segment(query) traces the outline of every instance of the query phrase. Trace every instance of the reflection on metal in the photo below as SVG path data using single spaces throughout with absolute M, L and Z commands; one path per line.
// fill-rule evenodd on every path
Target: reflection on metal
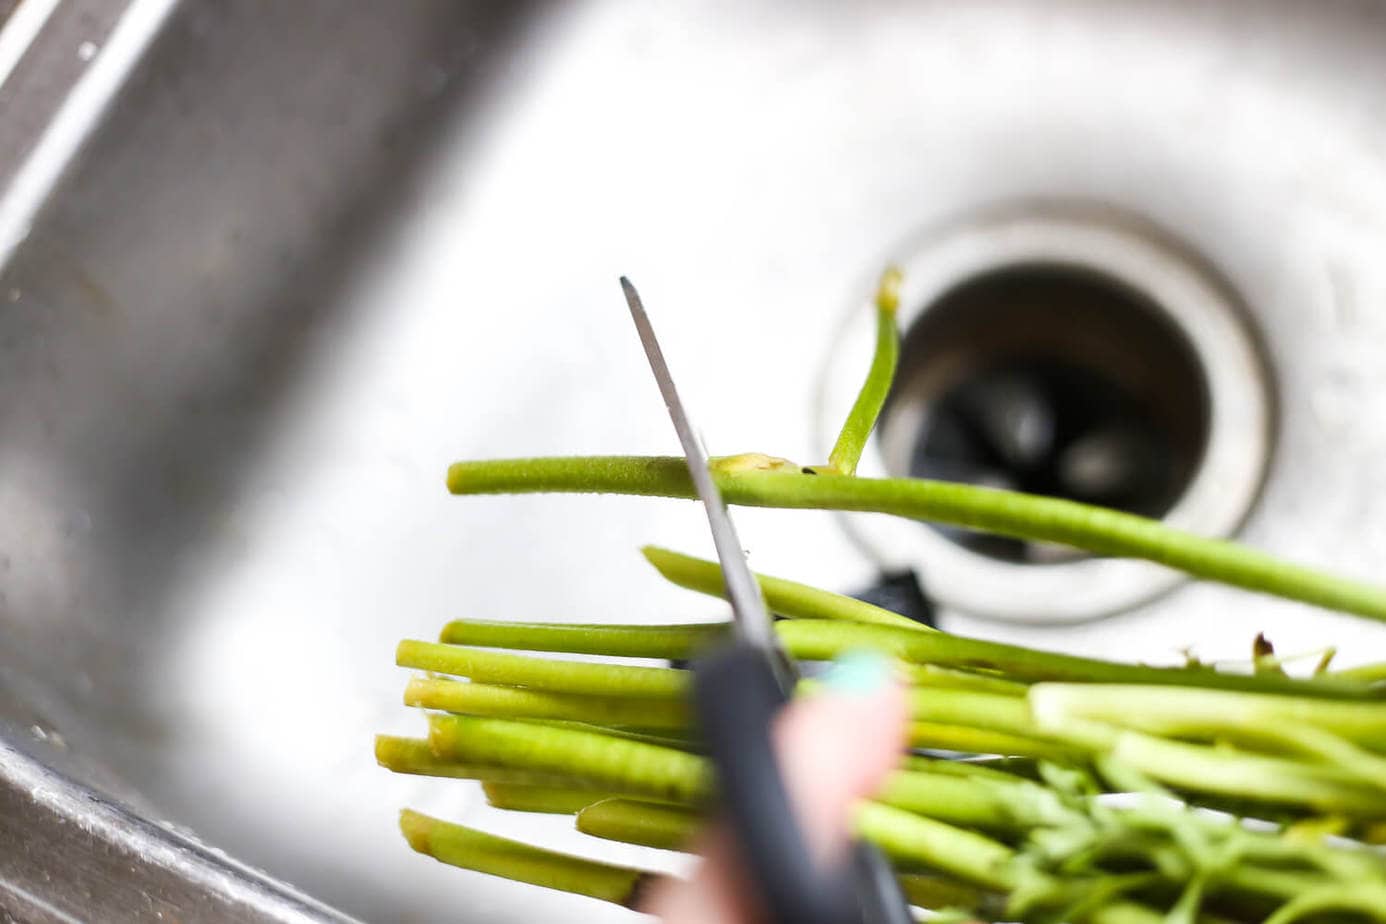
M 0 916 L 22 922 L 144 921 L 163 919 L 190 922 L 241 921 L 291 924 L 350 924 L 351 919 L 182 834 L 157 825 L 77 785 L 32 758 L 0 742 L 0 902 Z

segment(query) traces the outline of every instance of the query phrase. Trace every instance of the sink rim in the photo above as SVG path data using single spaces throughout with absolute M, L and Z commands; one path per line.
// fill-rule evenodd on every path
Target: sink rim
M 265 874 L 147 818 L 60 773 L 16 747 L 0 735 L 0 806 L 0 829 L 11 848 L 0 852 L 0 908 L 25 920 L 75 921 L 63 909 L 65 896 L 77 892 L 100 897 L 105 907 L 127 909 L 159 903 L 180 909 L 190 898 L 219 905 L 235 919 L 328 924 L 355 924 L 356 920 Z M 69 870 L 64 877 L 23 876 L 25 865 L 44 867 L 46 863 Z

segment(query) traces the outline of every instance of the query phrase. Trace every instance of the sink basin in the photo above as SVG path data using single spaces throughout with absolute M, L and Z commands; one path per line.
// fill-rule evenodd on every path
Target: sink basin
M 671 856 L 586 841 L 563 820 L 493 814 L 471 784 L 390 776 L 372 763 L 371 734 L 420 729 L 402 705 L 392 646 L 458 617 L 681 621 L 718 614 L 716 606 L 663 585 L 634 552 L 645 541 L 710 552 L 699 510 L 682 502 L 578 497 L 450 499 L 443 471 L 455 458 L 677 449 L 615 285 L 622 272 L 638 282 L 713 453 L 760 450 L 815 463 L 827 454 L 815 422 L 819 371 L 871 321 L 859 308 L 887 260 L 914 260 L 918 241 L 973 214 L 1045 200 L 1113 210 L 1159 228 L 1233 292 L 1268 393 L 1266 461 L 1236 527 L 1244 540 L 1278 554 L 1371 578 L 1386 560 L 1386 215 L 1386 7 L 1370 2 L 966 2 L 843 4 L 684 2 L 276 4 L 138 0 L 129 5 L 25 0 L 32 47 L 0 81 L 0 124 L 21 127 L 0 144 L 0 741 L 0 780 L 31 847 L 0 856 L 0 910 L 23 920 L 146 920 L 171 907 L 186 920 L 629 920 L 629 912 L 446 868 L 410 852 L 394 827 L 403 805 L 573 850 L 676 869 Z M 1386 632 L 1339 616 L 1199 584 L 1178 584 L 1083 621 L 997 621 L 953 605 L 941 615 L 947 629 L 1124 658 L 1241 657 L 1261 629 L 1286 653 L 1335 644 L 1356 660 L 1386 653 Z M 757 567 L 844 590 L 870 582 L 879 563 L 832 514 L 746 510 L 737 517 Z M 132 856 L 174 851 L 160 882 L 190 868 L 241 904 L 205 904 L 170 886 L 143 906 L 121 891 L 108 840 L 120 829 L 139 835 Z M 59 866 L 34 851 L 75 829 L 85 838 Z M 110 825 L 72 828 L 95 805 Z

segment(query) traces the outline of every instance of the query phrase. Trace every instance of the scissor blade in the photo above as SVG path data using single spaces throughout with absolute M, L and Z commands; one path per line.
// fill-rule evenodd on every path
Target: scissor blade
M 638 292 L 626 277 L 620 280 L 633 319 L 649 362 L 684 451 L 694 486 L 705 508 L 734 616 L 734 626 L 743 641 L 777 654 L 779 646 L 758 585 L 748 565 L 733 523 L 710 472 L 708 458 L 682 403 Z

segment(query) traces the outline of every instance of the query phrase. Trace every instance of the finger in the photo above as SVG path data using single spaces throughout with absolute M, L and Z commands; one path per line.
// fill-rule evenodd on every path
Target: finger
M 751 924 L 761 918 L 756 900 L 737 860 L 736 844 L 728 827 L 720 822 L 707 827 L 692 847 L 702 858 L 690 879 L 666 878 L 653 885 L 646 901 L 641 904 L 639 910 L 655 915 L 666 924 Z
M 787 791 L 811 850 L 820 862 L 836 859 L 850 841 L 851 808 L 856 801 L 871 794 L 899 763 L 906 746 L 908 706 L 905 690 L 895 677 L 890 662 L 873 653 L 849 653 L 837 661 L 823 680 L 822 691 L 790 704 L 778 721 L 775 734 Z

